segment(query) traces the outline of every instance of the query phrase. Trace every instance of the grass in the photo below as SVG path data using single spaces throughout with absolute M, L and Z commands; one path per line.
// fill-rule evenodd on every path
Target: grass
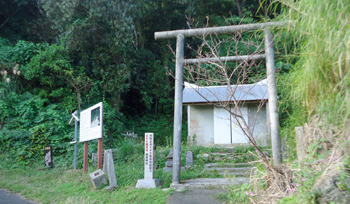
M 43 167 L 26 167 L 14 170 L 0 169 L 0 187 L 5 188 L 15 193 L 19 193 L 25 197 L 34 201 L 44 203 L 165 203 L 167 198 L 171 195 L 171 191 L 163 191 L 159 188 L 153 189 L 136 189 L 135 186 L 138 178 L 143 178 L 143 172 L 141 168 L 130 163 L 127 163 L 123 166 L 116 165 L 117 180 L 120 187 L 112 192 L 95 189 L 92 184 L 88 175 L 89 174 L 83 174 L 81 170 L 76 171 L 59 168 L 55 168 L 51 170 L 39 170 Z M 170 181 L 170 179 L 162 177 L 165 181 L 162 186 Z M 90 168 L 89 173 L 96 169 Z
M 123 159 L 117 156 L 115 162 L 115 171 L 119 188 L 111 192 L 101 189 L 94 188 L 91 182 L 88 174 L 83 174 L 82 170 L 72 170 L 71 164 L 67 166 L 63 161 L 57 161 L 57 166 L 51 170 L 44 169 L 42 160 L 35 162 L 29 166 L 15 164 L 14 161 L 4 159 L 0 160 L 0 188 L 5 188 L 15 193 L 19 193 L 23 196 L 34 201 L 44 203 L 166 203 L 167 198 L 172 194 L 172 190 L 168 191 L 161 190 L 161 188 L 169 188 L 172 177 L 172 172 L 163 173 L 163 169 L 170 147 L 159 147 L 157 150 L 157 163 L 160 169 L 154 170 L 154 178 L 160 179 L 161 183 L 161 187 L 154 189 L 136 189 L 135 187 L 138 179 L 144 178 L 143 163 L 143 143 L 132 141 L 125 141 L 119 144 L 117 152 L 124 156 L 126 151 L 129 155 Z M 181 180 L 197 178 L 219 178 L 223 176 L 214 171 L 213 172 L 203 171 L 204 165 L 209 162 L 200 158 L 196 159 L 195 155 L 205 152 L 219 151 L 224 152 L 228 149 L 207 148 L 196 146 L 188 147 L 183 144 L 182 153 L 182 165 L 185 166 L 185 155 L 186 151 L 194 151 L 194 168 L 181 172 Z M 90 163 L 88 173 L 95 171 L 97 167 L 92 167 Z M 239 152 L 249 151 L 245 150 L 239 149 Z M 3 154 L 0 158 L 6 158 Z
M 301 119 L 300 115 L 306 116 L 301 123 L 305 123 L 312 116 L 317 114 L 326 119 L 329 124 L 335 125 L 344 124 L 349 117 L 350 113 L 350 109 L 348 105 L 350 92 L 350 71 L 349 67 L 350 57 L 350 34 L 348 31 L 350 28 L 349 19 L 350 5 L 348 0 L 302 0 L 298 1 L 288 0 L 279 0 L 286 8 L 286 13 L 280 17 L 284 20 L 293 20 L 294 23 L 285 30 L 294 37 L 294 41 L 298 46 L 293 53 L 288 53 L 293 57 L 297 56 L 298 60 L 293 66 L 290 73 L 281 82 L 287 98 L 283 103 L 292 103 L 294 114 L 288 123 L 294 123 L 294 116 L 297 124 L 299 119 Z
M 289 34 L 289 39 L 281 38 L 281 41 L 287 45 L 293 45 L 288 51 L 285 56 L 286 60 L 293 61 L 292 67 L 289 73 L 279 78 L 279 95 L 281 99 L 280 106 L 284 115 L 286 120 L 282 120 L 282 128 L 281 135 L 287 138 L 288 146 L 295 147 L 294 128 L 298 126 L 302 126 L 316 116 L 327 122 L 323 125 L 332 126 L 345 126 L 350 114 L 349 102 L 350 98 L 350 71 L 349 67 L 350 57 L 350 34 L 348 31 L 350 27 L 349 20 L 350 7 L 349 0 L 302 0 L 298 1 L 288 0 L 277 0 L 285 8 L 285 12 L 278 18 L 283 21 L 290 20 L 294 22 L 291 25 L 285 28 L 284 32 Z

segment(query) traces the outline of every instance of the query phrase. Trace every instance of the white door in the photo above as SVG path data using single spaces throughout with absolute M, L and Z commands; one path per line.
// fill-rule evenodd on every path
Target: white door
M 238 122 L 232 115 L 232 143 L 249 143 L 249 141 L 245 135 L 241 127 L 243 127 L 244 129 L 244 125 L 241 118 L 238 118 Z M 248 123 L 248 108 L 246 105 L 242 107 L 241 106 L 240 110 L 245 121 Z M 234 111 L 234 109 L 232 106 L 231 111 Z M 242 126 L 240 127 L 238 123 L 242 124 L 240 125 Z
M 227 111 L 223 108 L 218 107 L 214 107 L 214 144 L 231 144 L 231 134 L 230 127 L 231 129 L 230 119 L 230 115 L 228 111 Z
M 249 143 L 249 141 L 246 137 L 241 128 L 238 124 L 238 122 L 242 124 L 241 125 L 243 128 L 244 126 L 241 119 L 236 120 L 233 115 L 232 117 L 229 112 L 223 108 L 215 107 L 214 110 L 214 144 L 221 144 L 242 143 Z M 240 110 L 241 110 L 243 117 L 247 123 L 248 121 L 248 110 L 247 106 L 243 106 Z M 232 112 L 233 110 L 234 112 L 234 107 L 230 107 Z

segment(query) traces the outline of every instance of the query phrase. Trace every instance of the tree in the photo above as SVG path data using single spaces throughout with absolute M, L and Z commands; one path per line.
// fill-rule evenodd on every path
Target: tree
M 53 33 L 45 16 L 39 4 L 40 0 L 22 0 L 10 1 L 2 0 L 0 3 L 0 36 L 8 39 L 14 43 L 19 40 L 25 40 L 35 42 L 41 42 L 52 43 L 54 33 Z
M 33 57 L 28 64 L 22 68 L 24 73 L 24 77 L 28 80 L 34 80 L 40 83 L 41 86 L 46 87 L 41 89 L 42 93 L 45 97 L 57 102 L 62 102 L 70 98 L 72 88 L 76 93 L 76 103 L 72 103 L 71 105 L 65 104 L 67 109 L 71 112 L 75 109 L 74 107 L 76 104 L 81 111 L 82 98 L 82 94 L 87 91 L 89 91 L 94 84 L 92 80 L 88 76 L 84 75 L 84 68 L 77 66 L 73 67 L 67 51 L 62 45 L 60 46 L 53 44 Z
M 73 60 L 71 65 L 75 66 L 84 67 L 83 72 L 97 84 L 102 95 L 96 95 L 101 100 L 104 98 L 109 99 L 113 107 L 118 110 L 121 102 L 120 95 L 129 87 L 130 67 L 129 68 L 130 61 L 127 57 L 127 52 L 132 49 L 134 25 L 133 24 L 133 4 L 129 1 L 117 1 L 101 0 L 97 1 L 69 0 L 61 0 L 59 1 L 48 1 L 42 2 L 42 6 L 58 35 Z

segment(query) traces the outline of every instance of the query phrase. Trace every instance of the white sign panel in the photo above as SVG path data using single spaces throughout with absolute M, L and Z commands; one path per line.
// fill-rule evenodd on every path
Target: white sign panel
M 144 177 L 146 179 L 153 179 L 153 150 L 154 134 L 152 133 L 145 133 L 145 160 Z
M 81 110 L 80 117 L 80 142 L 83 142 L 95 139 L 102 138 L 103 116 L 103 103 L 101 102 L 89 108 L 82 111 Z

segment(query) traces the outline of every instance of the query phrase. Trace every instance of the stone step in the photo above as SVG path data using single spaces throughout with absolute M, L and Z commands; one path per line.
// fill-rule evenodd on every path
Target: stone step
M 242 153 L 225 153 L 216 152 L 212 153 L 209 153 L 199 154 L 198 153 L 197 158 L 201 158 L 208 161 L 248 161 L 253 161 L 257 159 L 254 155 L 250 154 Z M 264 151 L 267 156 L 270 157 L 270 153 L 268 151 Z
M 206 164 L 204 168 L 207 171 L 216 171 L 221 175 L 228 175 L 245 176 L 249 176 L 252 168 L 254 167 L 253 164 L 243 163 L 238 163 L 234 164 L 230 163 L 221 164 L 215 163 L 208 163 L 210 164 Z
M 188 180 L 181 181 L 179 184 L 171 184 L 169 187 L 179 189 L 177 188 L 188 189 L 204 188 L 215 187 L 220 187 L 236 185 L 242 184 L 249 183 L 250 179 L 248 178 L 241 177 L 239 178 L 200 178 Z
M 173 167 L 164 167 L 163 170 L 163 172 L 173 172 Z M 186 167 L 181 167 L 181 171 L 185 171 L 186 169 Z
M 201 158 L 208 161 L 252 161 L 257 159 L 252 155 L 243 154 L 231 153 L 203 153 L 205 154 L 201 154 L 197 155 L 197 158 Z
M 233 176 L 233 175 L 237 177 L 249 177 L 250 175 L 250 173 L 248 172 L 242 173 L 244 172 L 219 172 L 219 175 L 228 176 Z
M 214 170 L 222 172 L 224 171 L 231 172 L 246 172 L 251 170 L 253 168 L 249 168 L 250 167 L 246 168 L 210 168 L 205 170 L 210 171 L 216 171 Z
M 254 164 L 252 163 L 222 163 L 224 164 L 216 163 L 209 163 L 204 166 L 205 169 L 214 168 L 222 168 L 226 167 L 233 168 L 246 168 L 244 167 L 250 168 L 254 167 Z
M 252 145 L 248 143 L 246 144 L 239 143 L 241 144 L 210 144 L 202 145 L 203 147 L 212 148 L 217 148 L 221 149 L 217 151 L 222 151 L 226 152 L 233 153 L 237 152 L 237 148 L 242 149 L 242 147 L 247 147 L 247 148 Z M 271 147 L 265 147 L 261 150 L 270 152 L 272 151 Z

